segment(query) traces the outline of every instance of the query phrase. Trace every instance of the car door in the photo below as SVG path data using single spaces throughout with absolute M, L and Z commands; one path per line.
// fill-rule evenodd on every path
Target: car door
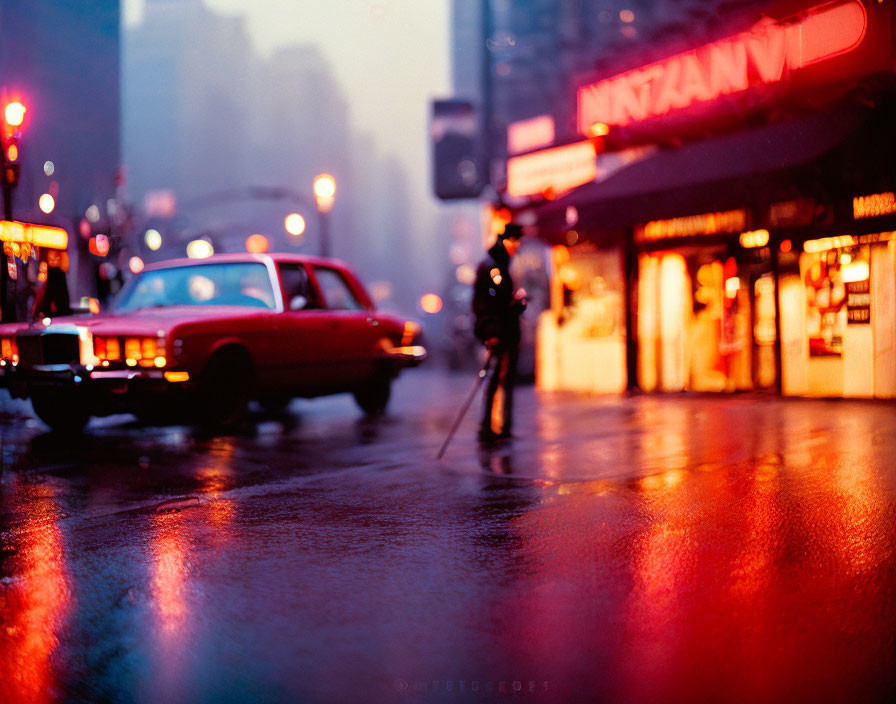
M 329 330 L 332 337 L 327 344 L 329 359 L 332 365 L 330 372 L 336 384 L 343 388 L 350 388 L 369 377 L 373 367 L 374 352 L 379 337 L 376 320 L 352 289 L 342 271 L 335 267 L 317 264 L 312 266 L 312 274 L 329 316 Z
M 322 297 L 313 284 L 304 263 L 281 262 L 277 265 L 283 293 L 284 311 L 281 315 L 279 343 L 276 359 L 276 377 L 284 388 L 292 393 L 313 395 L 327 392 L 339 379 L 334 369 L 333 358 L 337 351 L 337 345 L 339 323 L 323 305 Z

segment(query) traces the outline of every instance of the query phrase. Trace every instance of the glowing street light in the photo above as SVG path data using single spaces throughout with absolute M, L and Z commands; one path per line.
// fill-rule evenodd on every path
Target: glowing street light
M 329 174 L 324 173 L 315 177 L 313 184 L 313 190 L 318 209 L 323 212 L 330 212 L 333 207 L 336 188 L 335 179 Z
M 40 209 L 43 213 L 48 214 L 52 212 L 55 208 L 55 200 L 52 195 L 48 193 L 43 193 L 40 197 L 38 201 L 38 205 Z
M 210 257 L 214 254 L 213 246 L 206 240 L 198 239 L 190 242 L 187 246 L 186 250 L 188 258 L 197 259 L 202 259 Z
M 293 212 L 286 216 L 284 220 L 284 226 L 287 233 L 296 237 L 300 236 L 304 233 L 306 226 L 305 220 L 300 213 Z
M 147 247 L 153 251 L 157 251 L 162 246 L 162 236 L 156 229 L 150 229 L 145 232 L 144 239 Z
M 324 173 L 315 177 L 313 184 L 313 191 L 320 218 L 321 256 L 330 256 L 329 214 L 333 208 L 336 189 L 335 180 L 332 175 Z

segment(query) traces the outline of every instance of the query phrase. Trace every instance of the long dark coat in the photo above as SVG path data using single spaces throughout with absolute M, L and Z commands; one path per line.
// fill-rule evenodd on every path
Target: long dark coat
M 502 346 L 515 345 L 520 342 L 520 316 L 523 308 L 514 297 L 515 290 L 509 269 L 510 258 L 500 239 L 488 251 L 487 255 L 478 266 L 472 304 L 472 308 L 475 318 L 474 332 L 478 340 L 483 343 L 492 338 L 497 338 Z

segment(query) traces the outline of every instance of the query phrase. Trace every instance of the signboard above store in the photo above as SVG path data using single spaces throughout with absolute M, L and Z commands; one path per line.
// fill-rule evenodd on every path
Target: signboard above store
M 536 195 L 556 195 L 594 180 L 597 174 L 595 145 L 589 141 L 585 141 L 544 150 L 508 159 L 507 165 L 507 193 L 515 198 Z
M 62 250 L 67 249 L 68 239 L 67 231 L 61 228 L 6 220 L 0 220 L 0 242 L 12 244 L 24 244 Z
M 536 117 L 511 123 L 507 127 L 507 152 L 512 155 L 519 154 L 551 145 L 555 138 L 555 125 L 553 117 L 549 115 L 543 115 Z
M 779 21 L 765 20 L 751 30 L 594 83 L 578 88 L 578 131 L 584 135 L 592 135 L 595 124 L 609 125 L 611 129 L 658 118 L 727 96 L 784 82 L 803 69 L 851 52 L 861 45 L 868 31 L 868 14 L 860 0 L 850 0 L 819 5 L 797 15 Z
M 747 211 L 743 209 L 695 215 L 664 220 L 651 221 L 638 227 L 635 232 L 635 240 L 643 242 L 651 242 L 660 240 L 698 236 L 741 233 L 745 230 L 747 223 Z
M 854 219 L 858 220 L 889 215 L 896 213 L 896 195 L 892 192 L 875 194 L 857 197 L 853 198 L 853 205 Z

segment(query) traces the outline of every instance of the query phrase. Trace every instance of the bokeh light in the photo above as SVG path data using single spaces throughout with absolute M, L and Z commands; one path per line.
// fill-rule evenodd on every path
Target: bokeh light
M 424 312 L 430 314 L 436 314 L 442 310 L 442 299 L 437 294 L 431 293 L 421 296 L 420 303 L 421 307 Z
M 162 246 L 162 236 L 156 229 L 150 229 L 146 231 L 144 238 L 146 245 L 151 251 L 157 251 Z
M 104 258 L 109 252 L 110 245 L 108 236 L 104 234 L 98 234 L 90 239 L 88 247 L 90 253 Z
M 295 236 L 299 236 L 304 233 L 306 226 L 305 220 L 303 216 L 296 212 L 288 214 L 284 220 L 284 227 L 288 234 Z
M 43 213 L 48 214 L 52 212 L 55 208 L 55 200 L 51 194 L 45 193 L 40 196 L 38 203 L 40 209 Z
M 208 258 L 214 254 L 214 247 L 206 240 L 198 239 L 191 241 L 187 246 L 186 251 L 188 258 L 199 259 Z
M 18 127 L 22 125 L 26 111 L 25 105 L 18 101 L 13 101 L 6 105 L 4 113 L 6 124 L 12 127 Z
M 267 238 L 263 235 L 255 233 L 249 236 L 246 240 L 245 244 L 246 250 L 250 253 L 260 254 L 268 251 L 269 243 Z

